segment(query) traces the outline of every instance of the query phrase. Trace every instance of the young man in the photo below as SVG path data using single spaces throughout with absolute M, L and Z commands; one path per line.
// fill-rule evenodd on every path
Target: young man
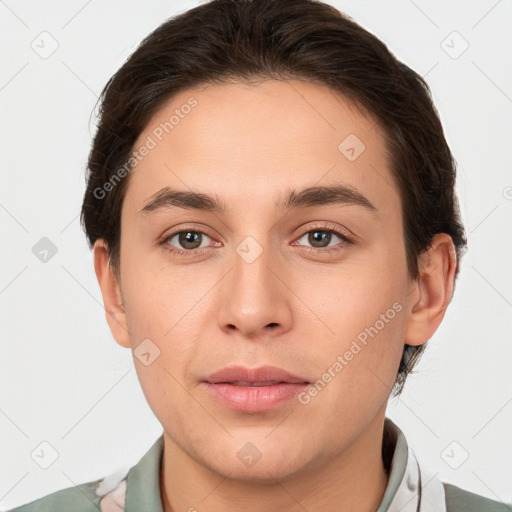
M 333 8 L 311 0 L 212 0 L 168 21 L 151 34 L 109 82 L 103 92 L 101 117 L 90 155 L 88 183 L 82 213 L 111 332 L 119 345 L 133 350 L 135 368 L 148 403 L 163 426 L 163 434 L 129 472 L 59 491 L 14 510 L 163 512 L 296 511 L 406 512 L 507 511 L 507 506 L 438 480 L 416 457 L 399 428 L 385 414 L 388 396 L 400 393 L 407 376 L 441 322 L 453 292 L 460 257 L 466 243 L 455 196 L 455 166 L 425 83 L 418 75 L 394 58 L 380 41 Z

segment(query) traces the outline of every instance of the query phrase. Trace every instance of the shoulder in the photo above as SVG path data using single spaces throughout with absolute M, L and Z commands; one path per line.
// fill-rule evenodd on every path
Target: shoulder
M 1 511 L 0 512 L 95 512 L 102 511 L 106 512 L 113 511 L 120 512 L 124 510 L 126 489 L 127 470 L 123 469 L 106 477 L 63 489 L 52 493 L 15 508 Z
M 164 443 L 163 432 L 145 454 L 134 466 L 127 465 L 123 466 L 117 471 L 103 478 L 66 488 L 47 495 L 18 507 L 6 510 L 2 508 L 1 512 L 122 512 L 125 508 L 128 486 L 131 490 L 132 508 L 142 510 L 151 508 L 147 506 L 138 506 L 142 502 L 146 505 L 155 503 L 159 504 L 159 469 Z
M 15 508 L 1 512 L 65 512 L 98 512 L 100 497 L 96 495 L 95 490 L 102 480 L 96 480 L 96 481 L 85 483 L 60 490 L 47 495 Z
M 512 505 L 510 505 L 489 499 L 482 496 L 463 489 L 452 484 L 447 483 L 443 483 L 447 508 L 447 512 L 512 512 Z

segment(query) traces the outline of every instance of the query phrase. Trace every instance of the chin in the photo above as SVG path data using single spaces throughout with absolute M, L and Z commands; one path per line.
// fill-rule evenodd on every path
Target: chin
M 299 468 L 289 465 L 283 467 L 282 461 L 273 463 L 268 461 L 264 464 L 261 460 L 256 466 L 249 468 L 241 468 L 238 464 L 235 469 L 233 466 L 222 468 L 226 470 L 221 472 L 222 476 L 234 481 L 241 483 L 269 486 L 276 485 L 277 482 L 282 483 L 294 478 L 304 472 L 303 468 Z
M 204 465 L 221 476 L 241 483 L 265 485 L 275 485 L 276 481 L 283 482 L 308 474 L 322 466 L 322 461 L 314 457 L 314 453 L 300 452 L 296 448 L 302 444 L 293 442 L 288 446 L 282 442 L 278 447 L 268 443 L 259 450 L 254 443 L 246 441 L 237 444 L 237 450 L 228 449 L 222 450 L 222 454 L 210 453 L 205 457 L 201 457 Z

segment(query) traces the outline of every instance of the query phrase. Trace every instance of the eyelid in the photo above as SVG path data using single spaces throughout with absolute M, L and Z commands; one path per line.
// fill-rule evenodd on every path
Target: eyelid
M 345 239 L 349 240 L 353 242 L 358 238 L 352 231 L 345 227 L 337 224 L 330 221 L 311 221 L 313 222 L 301 226 L 299 230 L 301 234 L 297 236 L 300 238 L 309 232 L 315 230 L 321 230 L 338 233 Z

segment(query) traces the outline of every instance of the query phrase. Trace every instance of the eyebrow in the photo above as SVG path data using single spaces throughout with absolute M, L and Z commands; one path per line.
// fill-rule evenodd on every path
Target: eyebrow
M 284 201 L 277 201 L 275 205 L 276 209 L 285 211 L 294 209 L 333 204 L 348 204 L 360 206 L 373 213 L 377 211 L 376 207 L 363 195 L 354 188 L 344 185 L 334 185 L 332 186 L 319 186 L 309 187 L 298 191 L 294 190 L 290 192 Z M 225 214 L 229 209 L 226 204 L 215 197 L 202 193 L 172 189 L 171 187 L 164 187 L 149 198 L 149 202 L 138 212 L 144 216 L 156 211 L 168 209 L 173 207 L 202 210 L 221 214 Z

